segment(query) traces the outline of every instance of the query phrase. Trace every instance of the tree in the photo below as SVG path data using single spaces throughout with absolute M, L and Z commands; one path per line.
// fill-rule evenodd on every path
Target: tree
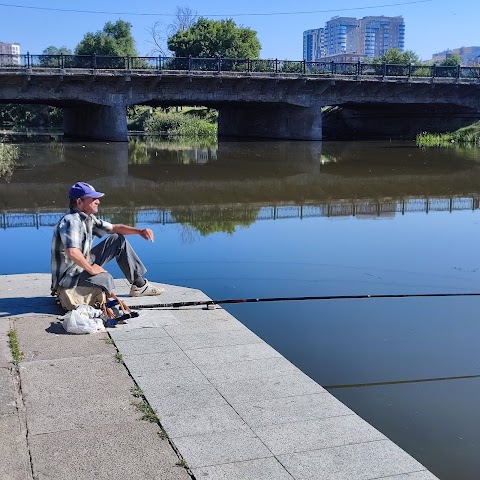
M 457 66 L 461 65 L 462 61 L 460 57 L 456 54 L 450 54 L 447 58 L 440 63 L 440 66 Z
M 61 67 L 59 56 L 62 55 L 70 56 L 73 55 L 73 52 L 65 46 L 59 47 L 60 48 L 51 45 L 47 47 L 42 51 L 42 56 L 45 56 L 40 59 L 40 65 L 47 67 Z
M 67 55 L 73 55 L 73 52 L 65 46 L 59 47 L 51 46 L 46 47 L 42 52 L 42 55 L 62 55 L 60 54 Z
M 89 55 L 118 56 L 138 56 L 134 40 L 131 33 L 131 24 L 122 20 L 117 20 L 115 23 L 107 22 L 102 30 L 95 32 L 97 33 L 88 32 L 74 50 L 76 55 Z
M 257 32 L 245 27 L 238 27 L 232 19 L 224 20 L 209 20 L 201 16 L 193 25 L 182 31 L 178 31 L 173 35 L 168 38 L 167 44 L 170 51 L 174 52 L 175 56 L 180 57 L 212 58 L 219 56 L 227 58 L 258 58 L 261 49 L 261 45 L 257 37 Z
M 154 23 L 150 30 L 154 46 L 153 53 L 159 53 L 164 56 L 167 56 L 165 47 L 167 39 L 180 31 L 184 31 L 194 25 L 197 20 L 197 12 L 192 10 L 190 7 L 186 6 L 181 7 L 177 6 L 175 10 L 174 18 L 173 22 L 165 26 L 163 22 L 158 21 Z
M 422 63 L 418 55 L 414 51 L 409 50 L 402 52 L 398 49 L 388 49 L 382 57 L 375 57 L 372 63 L 403 64 L 410 64 L 419 65 Z

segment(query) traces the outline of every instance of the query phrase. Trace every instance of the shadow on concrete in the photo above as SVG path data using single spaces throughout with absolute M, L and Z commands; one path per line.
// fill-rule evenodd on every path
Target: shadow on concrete
M 29 315 L 31 314 L 36 315 L 40 314 L 47 315 L 63 315 L 63 309 L 58 305 L 56 303 L 53 297 L 48 297 L 42 296 L 40 297 L 23 297 L 1 298 L 0 301 L 0 318 L 5 317 L 12 317 L 22 315 Z
M 66 331 L 63 327 L 62 322 L 51 322 L 50 326 L 44 330 L 48 333 L 58 335 L 72 335 Z

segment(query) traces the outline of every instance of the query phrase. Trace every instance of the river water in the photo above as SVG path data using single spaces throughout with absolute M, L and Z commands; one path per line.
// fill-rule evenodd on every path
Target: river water
M 0 179 L 0 274 L 48 272 L 52 226 L 67 206 L 66 192 L 71 184 L 83 179 L 106 193 L 99 210 L 112 222 L 152 227 L 157 240 L 152 244 L 134 236 L 130 240 L 148 267 L 149 280 L 199 288 L 215 299 L 341 295 L 455 293 L 479 291 L 480 259 L 478 248 L 480 233 L 480 156 L 478 150 L 421 150 L 412 143 L 232 142 L 224 141 L 209 146 L 132 138 L 129 144 L 87 143 L 66 143 L 44 140 L 16 140 L 20 155 L 8 178 Z M 480 417 L 478 413 L 480 362 L 480 297 L 413 298 L 277 302 L 225 305 L 226 309 L 315 380 L 443 479 L 457 480 L 479 478 Z M 114 264 L 109 269 L 115 277 L 121 274 Z

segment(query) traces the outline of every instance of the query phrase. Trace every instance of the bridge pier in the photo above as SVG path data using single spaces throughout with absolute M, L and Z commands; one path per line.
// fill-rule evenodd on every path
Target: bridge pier
M 218 107 L 219 112 L 218 129 L 219 135 L 243 137 L 253 137 L 298 140 L 322 140 L 322 121 L 321 106 L 307 107 L 285 104 L 262 104 L 258 103 L 242 104 L 237 103 L 228 105 L 222 105 Z
M 126 107 L 122 106 L 110 106 L 90 104 L 83 104 L 64 108 L 64 115 L 63 126 L 65 136 L 86 138 L 90 139 L 123 142 L 128 140 L 127 135 L 127 130 Z

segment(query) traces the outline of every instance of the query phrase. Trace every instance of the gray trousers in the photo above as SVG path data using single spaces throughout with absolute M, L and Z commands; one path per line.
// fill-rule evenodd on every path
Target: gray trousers
M 145 267 L 136 253 L 124 236 L 117 234 L 112 234 L 93 248 L 90 253 L 90 264 L 94 263 L 103 266 L 114 258 L 125 277 L 131 284 L 140 277 L 143 277 L 146 271 Z M 108 293 L 113 292 L 114 288 L 113 276 L 106 272 L 91 276 L 88 272 L 84 271 L 80 275 L 78 281 L 78 286 L 98 286 Z

